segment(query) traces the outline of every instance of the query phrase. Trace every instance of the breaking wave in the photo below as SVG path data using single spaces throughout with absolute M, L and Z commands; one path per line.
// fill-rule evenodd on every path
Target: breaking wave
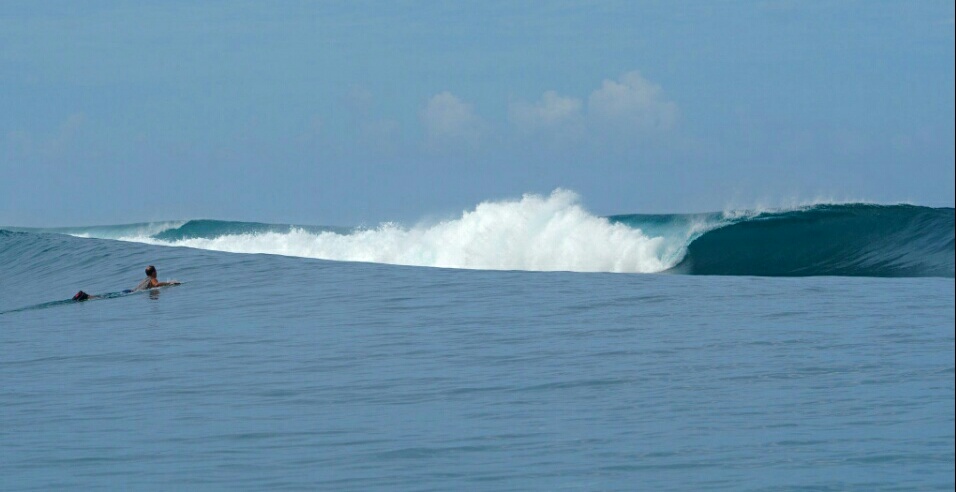
M 31 229 L 27 232 L 57 232 L 71 235 L 239 253 L 260 253 L 335 260 L 468 269 L 646 273 L 661 272 L 692 274 L 790 276 L 827 275 L 860 276 L 954 276 L 954 209 L 906 205 L 826 204 L 784 210 L 655 215 L 639 214 L 602 217 L 587 212 L 573 192 L 559 189 L 548 196 L 527 195 L 515 200 L 485 202 L 453 219 L 406 227 L 388 222 L 375 228 L 347 228 L 201 220 L 79 228 Z

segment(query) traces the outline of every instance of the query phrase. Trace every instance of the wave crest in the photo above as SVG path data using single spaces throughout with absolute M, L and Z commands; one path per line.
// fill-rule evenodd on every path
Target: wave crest
M 374 229 L 360 229 L 345 233 L 330 231 L 318 232 L 292 226 L 287 232 L 274 231 L 187 238 L 169 241 L 156 238 L 134 237 L 125 239 L 151 243 L 242 253 L 266 253 L 322 259 L 470 269 L 603 272 L 660 272 L 674 265 L 664 259 L 674 257 L 673 246 L 662 237 L 648 237 L 641 230 L 591 214 L 582 207 L 576 194 L 566 190 L 557 190 L 547 197 L 527 193 L 520 200 L 485 202 L 455 219 L 407 228 L 394 224 L 384 224 Z
M 790 209 L 689 214 L 596 216 L 585 210 L 575 192 L 559 189 L 547 196 L 529 194 L 515 200 L 487 201 L 453 219 L 408 227 L 387 223 L 371 229 L 289 225 L 207 220 L 43 230 L 33 229 L 25 232 L 55 232 L 168 246 L 179 246 L 238 253 L 260 253 L 335 260 L 468 269 L 647 273 L 663 271 L 692 274 L 783 276 L 829 275 L 895 277 L 954 277 L 954 210 L 905 205 L 845 204 L 805 205 Z

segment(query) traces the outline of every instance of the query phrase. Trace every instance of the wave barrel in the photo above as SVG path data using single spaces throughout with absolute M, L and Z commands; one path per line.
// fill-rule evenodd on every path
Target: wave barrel
M 895 277 L 954 277 L 954 209 L 899 205 L 854 204 L 850 205 L 822 205 L 800 210 L 762 214 L 707 232 L 690 244 L 683 260 L 670 271 L 676 273 L 707 275 L 808 276 L 818 275 Z

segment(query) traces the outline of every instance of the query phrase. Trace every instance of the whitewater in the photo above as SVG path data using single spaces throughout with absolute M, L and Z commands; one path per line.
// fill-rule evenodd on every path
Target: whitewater
M 487 201 L 446 220 L 365 228 L 192 219 L 136 224 L 50 228 L 0 227 L 0 490 L 588 490 L 760 491 L 771 490 L 954 490 L 954 210 L 950 208 L 852 203 L 694 214 L 595 215 L 570 191 Z M 180 280 L 182 285 L 131 293 L 147 265 L 156 265 L 160 280 Z M 79 289 L 100 297 L 84 302 L 70 300 Z
M 409 227 L 388 223 L 373 229 L 355 230 L 345 234 L 329 231 L 314 232 L 298 227 L 282 232 L 273 231 L 168 240 L 158 239 L 149 233 L 123 236 L 121 240 L 240 253 L 265 253 L 334 260 L 467 269 L 649 273 L 662 271 L 673 265 L 667 260 L 680 255 L 681 241 L 667 241 L 663 236 L 650 237 L 641 230 L 592 215 L 581 206 L 577 194 L 559 189 L 547 197 L 528 194 L 516 201 L 484 202 L 455 219 Z
M 740 210 L 693 214 L 595 216 L 584 208 L 577 193 L 559 189 L 546 196 L 527 194 L 516 200 L 486 201 L 452 219 L 408 226 L 388 222 L 374 228 L 352 228 L 196 220 L 110 226 L 43 229 L 78 236 L 237 253 L 259 253 L 332 260 L 463 269 L 639 273 L 665 272 L 708 274 L 793 276 L 818 275 L 885 276 L 954 276 L 954 209 L 857 203 L 804 205 L 782 209 Z

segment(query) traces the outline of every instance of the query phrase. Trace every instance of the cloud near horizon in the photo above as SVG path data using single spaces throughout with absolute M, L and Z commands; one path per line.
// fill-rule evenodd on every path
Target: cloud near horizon
M 543 93 L 541 101 L 533 104 L 523 101 L 518 101 L 509 105 L 508 116 L 510 122 L 520 130 L 525 131 L 533 131 L 537 129 L 553 127 L 567 123 L 580 118 L 582 104 L 581 100 L 575 98 L 561 96 L 554 90 Z
M 473 148 L 478 146 L 481 135 L 481 121 L 474 113 L 471 105 L 464 102 L 450 92 L 444 91 L 430 98 L 420 115 L 424 127 L 425 137 L 425 147 L 432 151 L 438 151 L 461 147 Z
M 600 89 L 593 92 L 588 99 L 588 107 L 589 115 L 604 122 L 616 125 L 629 125 L 640 130 L 667 130 L 675 126 L 679 115 L 677 104 L 665 98 L 661 87 L 644 78 L 638 71 L 631 71 L 620 77 L 618 81 L 604 80 Z
M 518 130 L 525 133 L 553 129 L 571 124 L 583 125 L 593 132 L 603 132 L 612 127 L 618 133 L 633 135 L 670 130 L 676 125 L 679 117 L 678 104 L 666 98 L 660 86 L 649 81 L 637 71 L 631 71 L 614 80 L 605 79 L 599 87 L 587 97 L 586 114 L 581 110 L 586 106 L 581 99 L 560 95 L 555 91 L 546 91 L 539 102 L 516 101 L 509 105 L 509 121 Z

